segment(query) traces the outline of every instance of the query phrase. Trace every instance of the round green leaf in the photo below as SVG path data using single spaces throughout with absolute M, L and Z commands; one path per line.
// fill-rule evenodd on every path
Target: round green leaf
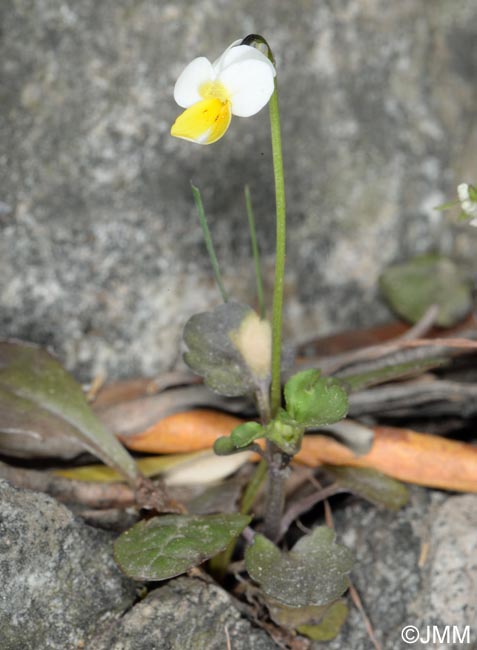
M 460 321 L 470 311 L 472 304 L 472 287 L 469 281 L 451 260 L 443 256 L 432 254 L 418 256 L 407 262 L 389 267 L 382 275 L 380 279 L 380 287 L 386 299 L 394 310 L 401 316 L 410 322 L 414 323 L 421 319 L 431 305 L 438 305 L 439 309 L 437 320 L 438 326 L 449 327 Z
M 256 535 L 252 544 L 246 551 L 245 560 L 247 570 L 252 578 L 258 582 L 266 595 L 286 605 L 293 607 L 300 607 L 312 605 L 326 605 L 339 598 L 348 587 L 348 574 L 352 567 L 353 559 L 351 551 L 344 546 L 335 543 L 335 534 L 329 527 L 316 527 L 312 533 L 301 538 L 289 553 L 282 552 L 270 541 L 261 535 Z
M 316 369 L 309 369 L 296 374 L 289 379 L 285 386 L 284 392 L 287 412 L 294 420 L 307 426 L 317 426 L 334 423 L 346 416 L 348 405 L 347 394 L 339 380 L 328 377 L 321 377 L 321 372 Z
M 114 557 L 125 574 L 135 579 L 153 581 L 167 579 L 178 575 L 214 556 L 226 548 L 231 540 L 238 536 L 250 521 L 251 517 L 234 513 L 202 516 L 188 515 L 167 515 L 140 522 L 121 535 L 114 544 Z

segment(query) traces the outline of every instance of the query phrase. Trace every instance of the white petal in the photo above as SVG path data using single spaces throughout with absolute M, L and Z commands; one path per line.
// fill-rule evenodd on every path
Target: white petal
M 225 87 L 229 94 L 232 107 L 232 114 L 237 116 L 246 117 L 256 114 L 267 104 L 274 90 L 274 75 L 271 68 L 267 63 L 255 58 L 249 58 L 227 66 L 219 75 L 218 79 Z
M 463 201 L 462 200 L 461 206 L 462 204 L 462 210 L 469 216 L 473 217 L 477 217 L 477 203 L 468 199 Z
M 178 105 L 184 108 L 188 108 L 195 103 L 203 99 L 199 93 L 199 89 L 201 85 L 214 79 L 214 71 L 211 63 L 206 57 L 198 57 L 188 64 L 177 80 L 174 89 L 174 98 Z
M 226 49 L 221 55 L 221 56 L 216 59 L 213 64 L 212 63 L 215 72 L 217 75 L 217 72 L 221 70 L 223 66 L 223 61 L 224 61 L 227 54 L 232 48 L 234 48 L 239 45 L 242 41 L 242 39 L 238 39 L 231 44 Z
M 461 202 L 467 200 L 465 199 L 469 199 L 469 189 L 468 184 L 464 183 L 458 184 L 457 191 L 459 199 Z
M 228 66 L 245 61 L 260 61 L 269 66 L 271 73 L 275 76 L 276 72 L 273 65 L 266 55 L 254 47 L 246 45 L 236 45 L 236 42 L 231 45 L 213 65 L 217 78 Z

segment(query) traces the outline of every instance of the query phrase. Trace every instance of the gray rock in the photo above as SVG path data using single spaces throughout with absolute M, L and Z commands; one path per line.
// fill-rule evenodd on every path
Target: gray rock
M 334 519 L 341 540 L 356 551 L 357 559 L 352 578 L 383 649 L 413 647 L 403 642 L 401 632 L 407 626 L 415 626 L 424 642 L 418 646 L 440 650 L 454 650 L 477 647 L 476 603 L 477 565 L 476 527 L 477 495 L 447 496 L 443 493 L 413 487 L 410 505 L 395 514 L 361 503 L 356 503 L 338 512 Z M 360 614 L 352 607 L 349 618 L 338 637 L 329 644 L 315 643 L 314 649 L 339 650 L 345 647 L 355 650 L 369 650 L 371 643 Z M 461 638 L 471 643 L 460 643 Z
M 137 605 L 120 620 L 110 631 L 94 641 L 94 650 L 224 650 L 227 646 L 227 635 L 230 640 L 230 647 L 234 650 L 275 650 L 278 646 L 262 631 L 253 627 L 249 622 L 242 618 L 232 603 L 231 598 L 220 587 L 190 578 L 178 578 L 150 593 L 146 599 Z
M 112 557 L 112 538 L 109 534 L 89 527 L 74 518 L 70 511 L 46 495 L 13 488 L 4 481 L 0 481 L 0 625 L 2 650 L 71 650 L 88 647 L 88 637 L 99 628 L 115 620 L 131 605 L 136 596 L 136 585 L 122 575 Z
M 0 335 L 20 337 L 51 345 L 83 379 L 102 369 L 115 376 L 157 372 L 176 364 L 181 328 L 189 315 L 218 302 L 189 187 L 190 178 L 201 188 L 227 284 L 238 300 L 254 302 L 254 282 L 242 196 L 243 183 L 251 183 L 268 288 L 272 280 L 274 228 L 273 186 L 266 110 L 251 120 L 235 118 L 224 140 L 208 148 L 170 138 L 169 129 L 179 111 L 172 98 L 172 87 L 183 66 L 197 55 L 217 56 L 233 39 L 260 30 L 272 43 L 278 62 L 290 227 L 289 234 L 286 319 L 289 335 L 298 338 L 384 319 L 389 314 L 376 298 L 378 273 L 390 262 L 433 247 L 448 251 L 462 247 L 472 259 L 472 238 L 468 228 L 453 235 L 433 206 L 454 196 L 457 181 L 477 179 L 477 132 L 472 126 L 476 95 L 477 4 L 472 0 L 337 2 L 280 1 L 184 0 L 173 2 L 114 0 L 3 0 L 0 9 L 2 25 L 1 56 L 0 255 Z

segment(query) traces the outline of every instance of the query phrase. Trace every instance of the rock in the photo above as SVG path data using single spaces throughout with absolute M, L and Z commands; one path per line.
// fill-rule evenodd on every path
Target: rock
M 94 641 L 94 650 L 183 650 L 187 649 L 200 650 L 224 650 L 227 646 L 227 633 L 230 640 L 230 647 L 234 650 L 274 650 L 278 647 L 264 632 L 254 627 L 242 617 L 233 605 L 230 596 L 218 586 L 206 583 L 200 580 L 182 577 L 174 580 L 152 592 L 123 617 L 120 622 Z
M 89 527 L 74 518 L 70 511 L 46 495 L 14 488 L 4 481 L 0 481 L 0 614 L 1 650 L 74 650 L 89 647 L 88 638 L 101 627 L 116 620 L 133 602 L 136 596 L 136 585 L 121 574 L 112 557 L 112 535 Z
M 477 505 L 477 495 L 447 496 L 443 493 L 412 487 L 410 504 L 395 514 L 358 502 L 337 512 L 335 518 L 339 539 L 355 551 L 358 556 L 352 574 L 352 579 L 383 648 L 412 647 L 402 642 L 401 633 L 406 626 L 415 626 L 423 641 L 421 647 L 431 647 L 437 650 L 454 650 L 471 647 L 458 641 L 468 636 L 468 641 L 475 643 L 477 636 L 476 616 L 477 546 L 475 537 Z M 360 614 L 352 607 L 350 616 L 338 637 L 329 644 L 315 643 L 313 649 L 339 650 L 344 647 L 356 650 L 369 650 L 371 643 Z
M 433 248 L 448 251 L 461 246 L 472 261 L 475 233 L 463 226 L 455 236 L 434 206 L 455 196 L 457 181 L 476 182 L 477 132 L 472 123 L 476 98 L 477 4 L 471 0 L 437 0 L 433 3 L 344 0 L 340 3 L 276 0 L 245 2 L 201 0 L 170 2 L 115 0 L 3 0 L 0 10 L 3 28 L 0 49 L 2 73 L 0 236 L 1 284 L 0 336 L 13 336 L 51 345 L 82 379 L 105 370 L 110 377 L 156 373 L 177 363 L 180 332 L 188 316 L 220 302 L 205 252 L 188 181 L 200 186 L 228 289 L 241 302 L 254 302 L 255 288 L 242 192 L 244 183 L 250 182 L 268 290 L 273 276 L 274 214 L 269 129 L 266 110 L 250 120 L 235 118 L 226 137 L 214 146 L 201 147 L 169 137 L 170 126 L 180 111 L 172 99 L 172 87 L 182 68 L 198 54 L 214 58 L 234 39 L 260 29 L 272 44 L 278 62 L 289 217 L 286 318 L 289 336 L 299 338 L 383 320 L 389 313 L 377 299 L 377 277 L 387 264 Z

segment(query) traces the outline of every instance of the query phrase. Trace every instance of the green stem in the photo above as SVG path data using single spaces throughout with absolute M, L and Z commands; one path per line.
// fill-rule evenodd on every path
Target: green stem
M 270 101 L 269 109 L 270 115 L 272 154 L 274 172 L 276 203 L 276 247 L 275 278 L 272 317 L 272 364 L 271 395 L 271 406 L 272 418 L 276 415 L 281 405 L 281 360 L 283 295 L 286 248 L 286 208 L 284 178 L 279 109 L 278 100 L 277 83 L 275 78 L 275 89 Z
M 199 218 L 207 250 L 212 266 L 216 282 L 222 296 L 224 303 L 228 302 L 228 296 L 223 283 L 218 261 L 213 244 L 204 209 L 199 189 L 191 183 L 192 192 L 197 209 L 199 214 Z
M 260 488 L 267 474 L 268 465 L 266 461 L 262 459 L 255 470 L 246 488 L 241 501 L 240 513 L 245 515 L 249 513 L 258 494 Z M 229 544 L 225 550 L 212 558 L 209 562 L 209 569 L 218 579 L 222 579 L 225 575 L 233 555 L 237 540 L 233 539 Z
M 251 199 L 250 191 L 247 184 L 244 188 L 244 192 L 246 208 L 248 219 L 251 241 L 255 268 L 255 272 L 257 287 L 257 294 L 261 319 L 265 319 L 265 309 L 263 285 L 260 263 L 260 258 L 258 244 L 256 234 L 255 222 Z

